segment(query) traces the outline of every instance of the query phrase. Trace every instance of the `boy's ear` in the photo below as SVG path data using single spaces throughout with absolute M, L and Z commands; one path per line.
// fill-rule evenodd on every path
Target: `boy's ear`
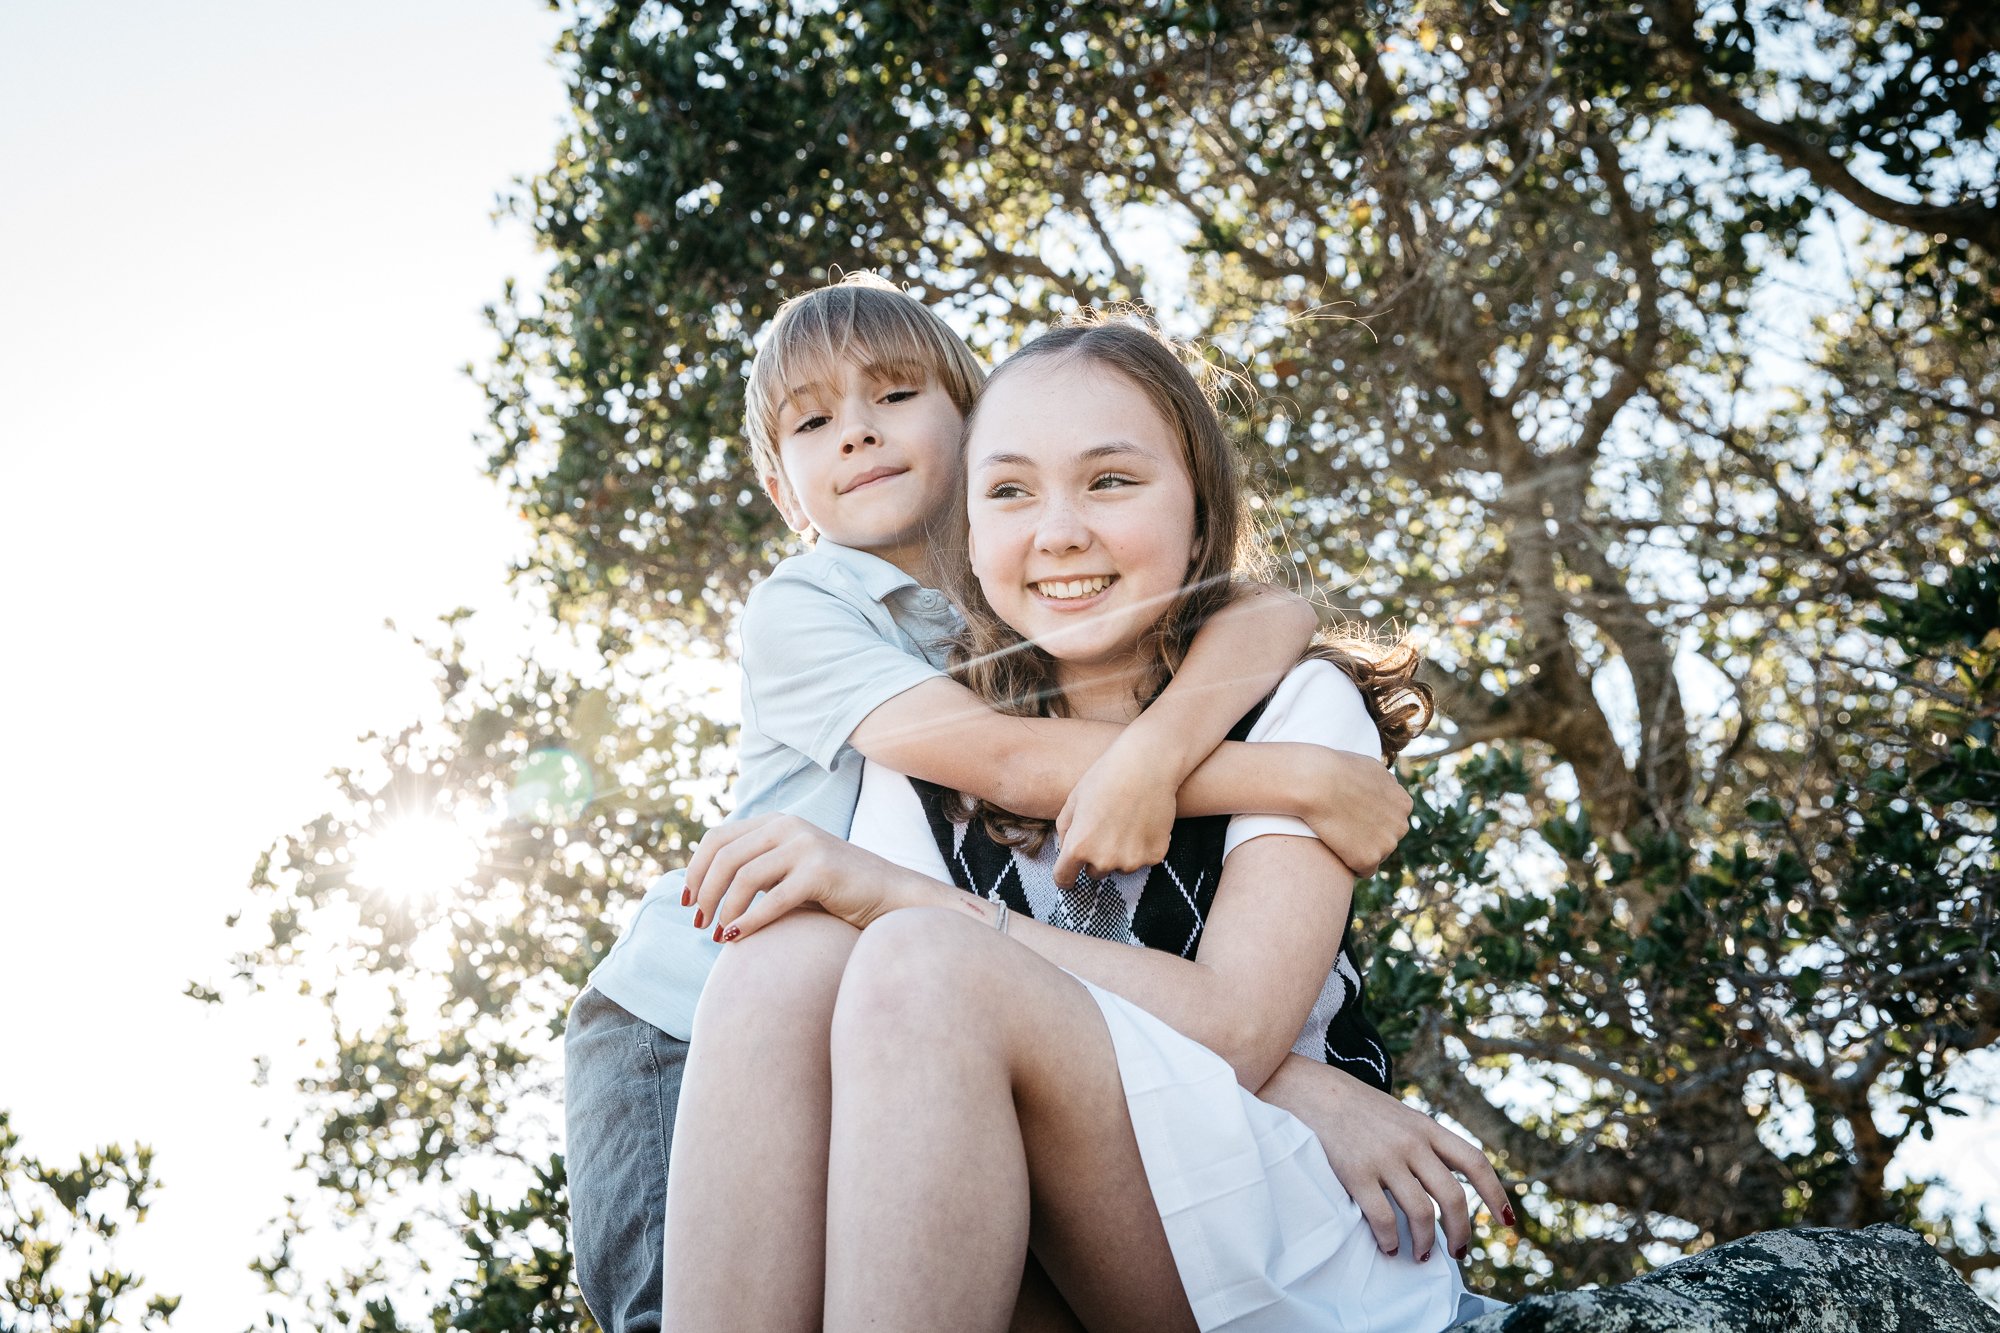
M 759 474 L 759 481 L 766 494 L 778 509 L 788 525 L 801 535 L 809 534 L 813 529 L 813 525 L 781 470 Z

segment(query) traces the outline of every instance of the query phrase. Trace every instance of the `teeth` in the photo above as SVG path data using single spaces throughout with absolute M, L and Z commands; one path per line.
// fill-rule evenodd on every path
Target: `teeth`
M 1057 599 L 1077 599 L 1093 596 L 1109 587 L 1113 579 L 1108 576 L 1097 576 L 1092 578 L 1057 581 L 1043 581 L 1034 585 L 1037 592 L 1046 597 Z

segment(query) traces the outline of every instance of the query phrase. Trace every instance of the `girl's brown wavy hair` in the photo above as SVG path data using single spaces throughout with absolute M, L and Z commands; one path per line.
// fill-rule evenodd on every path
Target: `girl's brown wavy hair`
M 1130 312 L 1089 310 L 1029 343 L 993 371 L 988 386 L 1007 376 L 1078 361 L 1118 373 L 1145 395 L 1178 440 L 1195 496 L 1194 545 L 1180 591 L 1140 643 L 1139 703 L 1149 705 L 1171 680 L 1201 624 L 1238 594 L 1258 562 L 1238 461 L 1215 410 L 1220 372 L 1203 360 L 1191 367 L 1155 329 Z M 1052 657 L 1023 638 L 994 612 L 970 567 L 965 487 L 960 488 L 945 530 L 934 543 L 944 589 L 964 612 L 965 627 L 952 646 L 950 672 L 998 711 L 1017 716 L 1069 716 Z M 1345 625 L 1323 633 L 1304 656 L 1332 662 L 1354 680 L 1380 733 L 1385 760 L 1399 753 L 1427 727 L 1434 713 L 1431 688 L 1414 678 L 1421 659 L 1407 641 L 1383 641 L 1363 628 Z M 955 817 L 980 820 L 1000 842 L 1037 852 L 1053 824 L 1029 819 L 963 795 Z M 968 441 L 981 407 L 976 404 L 965 422 Z

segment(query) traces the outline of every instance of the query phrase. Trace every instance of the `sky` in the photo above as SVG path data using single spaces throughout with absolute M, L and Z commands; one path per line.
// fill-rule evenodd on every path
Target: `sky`
M 245 1327 L 265 1306 L 248 1264 L 291 1181 L 280 1132 L 292 1113 L 283 1079 L 253 1086 L 254 1060 L 290 1049 L 312 1013 L 280 998 L 205 1007 L 181 996 L 189 980 L 214 981 L 233 946 L 225 929 L 262 847 L 326 809 L 326 770 L 359 752 L 360 733 L 400 726 L 433 698 L 427 661 L 407 635 L 460 605 L 509 618 L 504 575 L 525 534 L 480 466 L 481 395 L 460 370 L 494 349 L 479 312 L 511 274 L 531 282 L 542 266 L 521 226 L 492 220 L 497 192 L 549 162 L 566 103 L 549 55 L 561 18 L 533 0 L 375 0 L 317 8 L 193 0 L 171 6 L 0 6 L 0 481 L 10 502 L 0 537 L 12 615 L 0 672 L 12 751 L 0 769 L 0 823 L 10 855 L 0 877 L 0 1096 L 29 1152 L 60 1159 L 114 1140 L 151 1142 L 163 1184 L 146 1223 L 121 1240 L 120 1259 L 184 1299 L 180 1328 Z M 1954 1173 L 1974 1197 L 2000 1197 L 1992 1123 L 1974 1121 L 1909 1154 L 1909 1165 Z M 1174 260 L 1165 237 L 1147 253 L 1160 267 Z
M 28 1152 L 56 1158 L 136 1137 L 154 1145 L 162 1185 L 146 1222 L 120 1239 L 119 1258 L 185 1299 L 177 1328 L 244 1327 L 262 1310 L 260 1283 L 248 1270 L 264 1221 L 284 1208 L 286 1093 L 251 1086 L 254 1057 L 293 1044 L 298 1012 L 281 1001 L 204 1007 L 180 994 L 225 970 L 225 916 L 239 907 L 258 851 L 326 808 L 324 775 L 367 730 L 396 728 L 434 697 L 427 662 L 407 636 L 454 607 L 506 608 L 505 572 L 523 540 L 518 520 L 480 469 L 481 394 L 459 369 L 493 350 L 480 313 L 510 274 L 532 280 L 542 267 L 523 226 L 491 220 L 499 190 L 550 162 L 567 97 L 549 56 L 561 19 L 533 0 L 416 0 L 309 6 L 198 2 L 0 6 L 0 480 L 8 500 L 0 562 L 10 574 L 8 650 L 0 659 L 11 753 L 0 769 L 0 815 L 10 853 L 0 878 L 0 1093 Z

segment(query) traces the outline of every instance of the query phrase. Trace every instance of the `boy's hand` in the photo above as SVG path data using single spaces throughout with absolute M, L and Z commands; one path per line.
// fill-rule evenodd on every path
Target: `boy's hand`
M 682 905 L 697 905 L 694 923 L 698 928 L 712 926 L 714 938 L 722 943 L 745 936 L 799 907 L 814 905 L 861 929 L 895 908 L 925 903 L 956 890 L 884 860 L 792 815 L 772 814 L 726 823 L 704 836 L 687 869 Z
M 1407 1104 L 1341 1071 L 1294 1054 L 1288 1055 L 1257 1095 L 1295 1115 L 1317 1134 L 1337 1177 L 1360 1208 L 1384 1254 L 1395 1254 L 1399 1244 L 1395 1215 L 1383 1193 L 1393 1198 L 1409 1220 L 1418 1258 L 1428 1258 L 1436 1223 L 1441 1221 L 1451 1255 L 1463 1260 L 1471 1235 L 1470 1217 L 1458 1175 L 1466 1178 L 1497 1219 L 1513 1227 L 1514 1215 L 1504 1186 L 1480 1149 Z
M 1394 850 L 1408 831 L 1413 802 L 1392 771 L 1377 760 L 1357 753 L 1325 749 L 1326 767 L 1318 774 L 1301 774 L 1302 780 L 1310 783 L 1306 796 L 1307 809 L 1300 816 L 1313 832 L 1359 879 L 1371 875 Z
M 1054 872 L 1057 885 L 1073 885 L 1079 872 L 1100 876 L 1137 870 L 1164 860 L 1176 815 L 1176 797 L 1182 774 L 1171 760 L 1161 760 L 1147 744 L 1137 721 L 1094 762 L 1072 790 L 1055 823 L 1060 853 Z

